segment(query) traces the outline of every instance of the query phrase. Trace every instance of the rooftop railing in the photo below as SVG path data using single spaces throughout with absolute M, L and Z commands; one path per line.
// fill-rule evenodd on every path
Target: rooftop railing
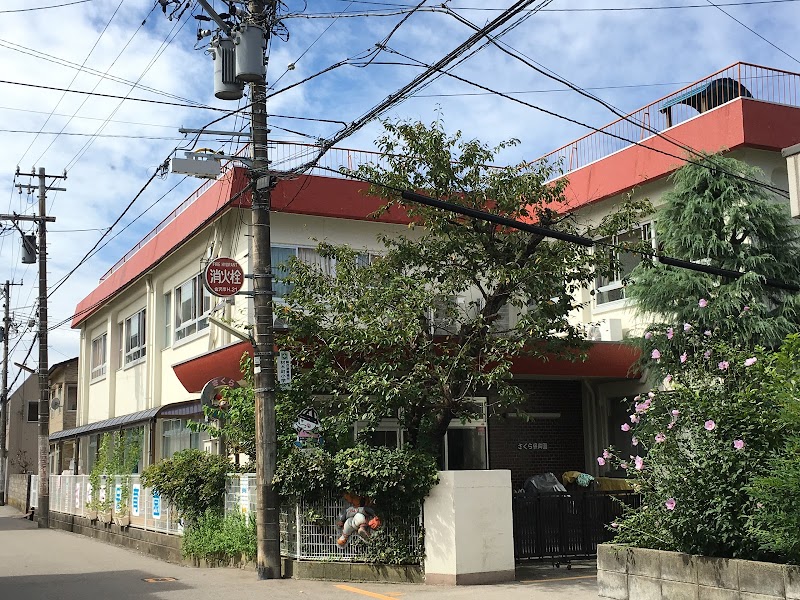
M 800 106 L 800 74 L 746 63 L 740 61 L 643 107 L 599 129 L 567 144 L 543 156 L 535 162 L 543 161 L 550 166 L 562 169 L 565 174 L 576 170 L 664 131 L 674 126 L 740 97 L 793 106 Z M 683 155 L 685 151 L 677 147 L 674 154 Z
M 316 175 L 331 177 L 346 177 L 339 171 L 343 168 L 354 169 L 363 164 L 377 164 L 383 161 L 380 153 L 346 148 L 334 147 L 325 153 L 308 173 Z M 305 164 L 316 157 L 320 147 L 313 144 L 272 142 L 267 150 L 271 168 L 281 172 L 290 171 Z M 118 261 L 100 278 L 100 283 L 110 276 L 192 204 L 218 180 L 210 180 L 206 181 L 172 211 L 153 229 Z M 249 156 L 249 144 L 238 150 L 237 155 Z M 232 167 L 232 161 L 223 167 L 223 174 Z

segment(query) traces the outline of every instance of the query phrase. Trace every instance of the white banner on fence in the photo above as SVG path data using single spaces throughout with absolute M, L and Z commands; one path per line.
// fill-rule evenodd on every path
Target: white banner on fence
M 114 505 L 114 512 L 120 512 L 120 506 L 122 495 L 122 486 L 119 484 L 115 484 Z
M 81 486 L 80 482 L 76 482 L 75 485 L 75 508 L 78 509 L 80 508 L 81 494 Z
M 249 483 L 249 479 L 247 475 L 243 475 L 239 477 L 240 481 L 240 494 L 239 499 L 240 509 L 243 514 L 247 514 L 249 509 L 249 493 L 248 489 Z
M 140 516 L 140 502 L 141 486 L 138 484 L 134 484 L 132 487 L 132 500 L 131 502 L 132 514 L 135 518 Z
M 154 491 L 152 494 L 152 515 L 153 519 L 157 520 L 161 520 L 161 502 L 160 495 Z

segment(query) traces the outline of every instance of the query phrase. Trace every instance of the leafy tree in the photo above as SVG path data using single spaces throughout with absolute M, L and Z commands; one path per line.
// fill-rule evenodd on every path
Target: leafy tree
M 205 431 L 213 438 L 219 438 L 223 440 L 226 450 L 226 455 L 233 456 L 238 465 L 240 453 L 247 455 L 250 463 L 254 464 L 256 457 L 255 432 L 255 405 L 253 387 L 252 359 L 248 353 L 244 353 L 240 359 L 240 369 L 246 385 L 236 388 L 224 387 L 221 392 L 221 401 L 219 406 L 203 406 L 206 422 L 189 422 L 188 427 L 194 431 Z
M 757 344 L 775 348 L 787 334 L 797 331 L 800 324 L 800 294 L 765 285 L 768 278 L 799 285 L 800 281 L 800 231 L 790 218 L 788 207 L 766 188 L 754 182 L 763 180 L 763 172 L 736 159 L 717 155 L 701 157 L 700 164 L 688 164 L 672 174 L 673 189 L 665 195 L 663 208 L 657 213 L 656 238 L 664 254 L 679 259 L 703 263 L 714 267 L 745 272 L 741 278 L 727 278 L 645 261 L 632 272 L 626 294 L 635 300 L 638 311 L 647 318 L 663 319 L 667 323 L 693 323 L 701 329 L 714 331 L 736 346 L 752 348 Z M 699 306 L 699 299 L 709 300 L 708 309 Z
M 378 143 L 385 159 L 381 165 L 364 165 L 350 175 L 376 183 L 369 192 L 387 201 L 382 212 L 401 209 L 411 217 L 413 225 L 407 235 L 381 237 L 384 248 L 379 259 L 371 259 L 349 248 L 322 244 L 318 252 L 336 262 L 335 272 L 327 272 L 314 265 L 292 260 L 286 281 L 294 286 L 283 309 L 291 332 L 281 340 L 281 347 L 291 350 L 299 368 L 284 401 L 299 408 L 317 393 L 330 395 L 317 402 L 319 414 L 327 416 L 322 428 L 338 436 L 356 420 L 374 427 L 381 418 L 398 416 L 412 447 L 436 449 L 452 419 L 468 420 L 477 413 L 471 397 L 492 394 L 499 407 L 516 405 L 522 394 L 509 379 L 513 359 L 524 354 L 546 358 L 555 354 L 581 360 L 583 345 L 582 331 L 567 319 L 580 306 L 575 293 L 614 267 L 607 256 L 580 246 L 456 215 L 450 212 L 404 202 L 396 190 L 418 190 L 433 197 L 565 232 L 602 236 L 633 227 L 650 205 L 630 201 L 589 231 L 565 211 L 564 180 L 550 181 L 556 173 L 549 166 L 526 163 L 505 167 L 490 167 L 498 151 L 515 144 L 515 139 L 491 148 L 480 142 L 445 133 L 441 123 L 387 122 Z M 501 325 L 504 308 L 520 316 L 507 325 Z

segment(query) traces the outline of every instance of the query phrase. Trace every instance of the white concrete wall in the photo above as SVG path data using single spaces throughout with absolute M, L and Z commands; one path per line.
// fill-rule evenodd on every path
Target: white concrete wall
M 494 583 L 513 580 L 515 575 L 513 540 L 512 499 L 511 474 L 509 470 L 483 470 L 479 471 L 439 471 L 440 481 L 425 501 L 424 509 L 425 543 L 425 574 L 427 583 L 452 585 Z

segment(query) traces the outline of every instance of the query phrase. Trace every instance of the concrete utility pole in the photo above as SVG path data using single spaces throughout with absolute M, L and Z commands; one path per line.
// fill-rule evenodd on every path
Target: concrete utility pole
M 10 282 L 6 280 L 3 290 L 4 306 L 3 329 L 3 354 L 2 377 L 2 387 L 0 391 L 0 506 L 5 505 L 6 471 L 6 462 L 7 458 L 6 443 L 7 415 L 8 375 L 8 353 L 10 321 L 9 315 L 10 295 Z
M 277 441 L 275 403 L 276 376 L 275 371 L 273 317 L 273 277 L 271 259 L 270 214 L 271 191 L 273 179 L 268 170 L 267 136 L 266 82 L 252 82 L 250 86 L 251 101 L 252 189 L 253 290 L 255 347 L 254 352 L 254 383 L 256 418 L 257 532 L 257 571 L 259 579 L 281 578 L 280 537 L 278 513 L 279 500 L 272 483 L 277 462 Z M 276 1 L 250 0 L 248 10 L 253 24 L 263 26 L 268 41 L 276 9 Z
M 47 175 L 45 168 L 38 168 L 38 186 L 19 184 L 15 185 L 21 190 L 38 189 L 39 216 L 27 219 L 38 221 L 38 281 L 39 285 L 38 316 L 39 363 L 38 368 L 39 391 L 38 424 L 38 504 L 37 511 L 39 527 L 49 527 L 49 412 L 48 347 L 47 341 L 48 331 L 47 299 L 46 246 L 46 223 L 56 219 L 46 216 L 46 194 L 48 190 L 57 191 L 66 191 L 65 188 L 48 187 L 47 179 L 66 179 L 66 172 L 60 176 Z M 22 219 L 17 215 L 17 220 Z

